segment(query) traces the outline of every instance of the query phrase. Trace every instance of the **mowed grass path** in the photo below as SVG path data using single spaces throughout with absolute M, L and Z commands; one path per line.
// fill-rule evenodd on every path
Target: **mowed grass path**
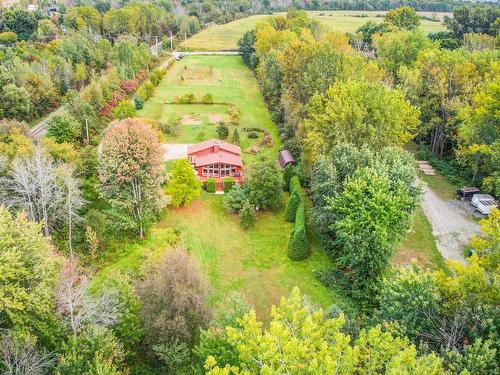
M 259 212 L 256 225 L 247 231 L 241 229 L 238 216 L 228 214 L 222 207 L 223 196 L 203 193 L 201 200 L 193 202 L 188 208 L 171 209 L 163 224 L 171 226 L 181 232 L 181 243 L 200 264 L 203 271 L 209 279 L 213 289 L 212 302 L 217 305 L 233 292 L 241 293 L 244 298 L 255 307 L 259 316 L 264 317 L 269 311 L 270 306 L 278 303 L 281 296 L 286 296 L 297 285 L 303 293 L 310 296 L 313 303 L 327 308 L 333 302 L 332 293 L 314 276 L 313 271 L 327 269 L 331 264 L 326 254 L 314 244 L 311 256 L 306 260 L 299 262 L 292 262 L 287 256 L 287 243 L 292 224 L 285 222 L 283 211 L 277 213 Z
M 237 42 L 245 32 L 253 29 L 259 21 L 270 15 L 256 15 L 233 21 L 223 25 L 216 25 L 210 26 L 193 36 L 187 41 L 188 49 L 194 51 L 213 51 L 234 50 L 238 49 Z M 377 17 L 377 15 L 382 15 L 386 12 L 380 11 L 308 11 L 307 13 L 310 17 L 319 21 L 325 25 L 330 31 L 350 32 L 354 32 L 365 23 L 370 21 L 378 23 L 383 22 L 383 17 Z M 426 33 L 446 30 L 440 22 L 425 20 L 421 20 L 421 27 Z M 436 13 L 437 17 L 441 19 L 445 13 Z M 179 48 L 181 51 L 184 47 L 183 43 Z M 277 13 L 277 15 L 285 15 L 285 13 Z M 362 14 L 368 17 L 361 17 Z
M 230 105 L 234 105 L 240 111 L 241 117 L 239 126 L 229 126 L 230 135 L 238 127 L 242 156 L 246 168 L 259 157 L 276 158 L 279 147 L 279 137 L 278 132 L 265 105 L 256 80 L 251 71 L 239 56 L 186 56 L 172 67 L 156 89 L 153 97 L 146 102 L 144 107 L 137 116 L 163 121 L 173 116 L 188 115 L 192 113 L 200 116 L 201 125 L 179 125 L 179 135 L 165 135 L 165 143 L 196 143 L 216 136 L 216 124 L 208 124 L 207 118 L 209 114 L 218 114 L 225 115 Z M 257 127 L 267 129 L 271 134 L 274 141 L 272 147 L 262 147 L 260 152 L 256 155 L 248 154 L 248 148 L 256 144 L 262 137 L 262 132 L 257 140 L 249 139 L 243 127 Z M 171 104 L 175 97 L 179 97 L 186 93 L 192 93 L 198 98 L 209 93 L 213 95 L 215 104 L 211 105 L 201 104 Z M 198 137 L 200 133 L 204 133 L 203 138 Z

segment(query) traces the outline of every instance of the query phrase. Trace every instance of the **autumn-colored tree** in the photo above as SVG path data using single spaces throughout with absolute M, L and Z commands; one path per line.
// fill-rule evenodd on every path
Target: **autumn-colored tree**
M 165 207 L 166 201 L 161 187 L 165 178 L 162 161 L 162 154 L 157 131 L 140 119 L 126 119 L 112 125 L 105 135 L 101 145 L 101 154 L 99 168 L 99 174 L 101 182 L 101 189 L 103 196 L 110 204 L 113 211 L 123 228 L 134 229 L 139 238 L 143 238 L 146 230 L 160 211 Z
M 208 292 L 208 285 L 206 281 L 199 273 L 197 266 L 185 251 L 181 250 L 167 251 L 156 266 L 148 272 L 144 281 L 138 285 L 138 292 L 141 302 L 141 310 L 144 321 L 145 342 L 149 345 L 172 343 L 176 340 L 190 344 L 194 342 L 199 332 L 200 327 L 204 327 L 208 321 L 210 314 L 207 304 Z

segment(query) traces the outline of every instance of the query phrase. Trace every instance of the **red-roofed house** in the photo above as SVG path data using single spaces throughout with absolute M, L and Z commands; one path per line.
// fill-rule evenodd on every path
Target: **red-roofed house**
M 193 167 L 197 172 L 197 176 L 201 181 L 205 181 L 209 178 L 215 178 L 220 184 L 224 178 L 230 177 L 241 183 L 245 180 L 242 171 L 242 166 L 241 151 L 240 147 L 220 140 L 212 139 L 201 143 L 189 146 L 188 149 L 188 158 Z

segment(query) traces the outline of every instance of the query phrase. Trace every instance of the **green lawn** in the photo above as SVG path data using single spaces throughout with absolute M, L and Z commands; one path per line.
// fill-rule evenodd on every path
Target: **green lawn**
M 257 23 L 268 15 L 256 15 L 241 19 L 222 25 L 215 25 L 208 27 L 192 37 L 187 42 L 188 50 L 207 51 L 211 51 L 236 50 L 238 41 L 245 32 L 254 28 Z M 370 21 L 378 23 L 383 22 L 383 17 L 377 17 L 377 15 L 382 15 L 386 12 L 380 11 L 308 11 L 309 17 L 316 19 L 322 23 L 331 31 L 354 32 L 365 23 Z M 440 22 L 425 20 L 421 20 L 421 27 L 426 32 L 434 32 L 446 30 Z M 444 13 L 436 13 L 437 17 L 441 19 Z M 184 44 L 178 48 L 180 49 L 184 48 Z M 285 13 L 277 13 L 280 15 L 285 15 Z M 367 16 L 361 17 L 362 14 Z
M 195 143 L 208 139 L 216 137 L 216 124 L 208 124 L 208 118 L 209 114 L 227 116 L 227 109 L 233 104 L 240 112 L 241 116 L 240 123 L 237 127 L 239 132 L 243 161 L 247 166 L 258 157 L 275 158 L 279 149 L 279 139 L 278 132 L 265 105 L 257 83 L 250 69 L 247 68 L 240 56 L 186 56 L 172 67 L 157 88 L 153 97 L 146 102 L 143 109 L 139 112 L 137 116 L 163 121 L 174 116 L 182 116 L 186 115 L 200 120 L 200 125 L 179 125 L 179 131 L 177 135 L 165 135 L 165 143 Z M 248 133 L 242 129 L 246 127 L 257 127 L 267 129 L 271 134 L 274 141 L 272 147 L 261 147 L 257 155 L 248 153 L 250 147 L 254 147 L 263 137 L 261 132 L 257 140 L 247 138 Z M 215 104 L 171 104 L 177 98 L 186 93 L 192 93 L 198 98 L 209 93 L 213 95 Z M 231 125 L 229 128 L 231 137 L 236 126 Z
M 310 257 L 304 261 L 294 262 L 287 258 L 287 244 L 292 225 L 284 220 L 283 210 L 277 213 L 259 212 L 256 226 L 246 231 L 241 229 L 238 216 L 228 214 L 222 207 L 222 196 L 204 193 L 201 200 L 193 201 L 189 207 L 170 210 L 164 224 L 172 227 L 180 232 L 182 244 L 200 264 L 203 271 L 210 281 L 213 288 L 213 302 L 218 303 L 233 291 L 241 293 L 247 301 L 254 305 L 259 316 L 264 317 L 271 305 L 278 303 L 281 296 L 286 295 L 296 286 L 312 298 L 313 302 L 323 307 L 328 307 L 333 301 L 331 292 L 314 277 L 313 270 L 327 269 L 330 265 L 328 257 L 315 243 Z

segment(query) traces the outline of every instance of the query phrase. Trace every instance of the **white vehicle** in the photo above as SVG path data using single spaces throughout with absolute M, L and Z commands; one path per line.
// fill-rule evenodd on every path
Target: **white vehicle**
M 474 194 L 472 198 L 471 203 L 474 207 L 478 207 L 478 204 L 480 200 L 494 200 L 494 199 L 491 195 L 487 194 Z
M 498 203 L 498 202 L 493 199 L 483 199 L 478 201 L 477 208 L 483 215 L 488 215 L 491 211 L 492 209 L 497 207 Z

